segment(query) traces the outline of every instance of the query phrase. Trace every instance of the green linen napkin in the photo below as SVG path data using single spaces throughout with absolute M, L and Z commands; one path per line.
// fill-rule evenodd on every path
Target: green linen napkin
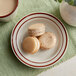
M 17 16 L 11 21 L 7 23 L 1 23 L 0 21 L 0 76 L 35 76 L 43 71 L 53 67 L 57 65 L 62 62 L 67 61 L 65 60 L 69 59 L 75 55 L 76 55 L 76 28 L 71 26 L 70 26 L 63 21 L 60 15 L 59 8 L 59 3 L 57 3 L 53 0 L 20 0 L 19 3 L 19 7 Z M 63 22 L 65 27 L 66 27 L 68 33 L 69 39 L 69 43 L 66 53 L 60 61 L 54 65 L 48 68 L 44 69 L 34 69 L 26 66 L 21 63 L 15 56 L 12 51 L 11 47 L 11 43 L 10 39 L 11 37 L 11 33 L 13 28 L 20 19 L 25 16 L 31 13 L 35 13 L 37 12 L 43 12 L 55 15 L 57 17 Z

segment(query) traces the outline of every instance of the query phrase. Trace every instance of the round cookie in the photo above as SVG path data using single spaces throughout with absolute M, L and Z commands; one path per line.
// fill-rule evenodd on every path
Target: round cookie
M 55 34 L 50 32 L 46 32 L 46 33 L 39 37 L 40 45 L 41 49 L 45 49 L 44 50 L 52 48 L 56 45 L 56 39 L 57 41 Z
M 28 31 L 29 35 L 32 36 L 39 36 L 45 33 L 45 25 L 41 23 L 35 23 L 37 24 L 32 24 L 34 25 L 29 26 Z
M 35 37 L 28 37 L 24 39 L 22 45 L 22 47 L 25 53 L 26 52 L 32 54 L 36 53 L 39 49 L 40 48 L 40 44 L 38 39 Z

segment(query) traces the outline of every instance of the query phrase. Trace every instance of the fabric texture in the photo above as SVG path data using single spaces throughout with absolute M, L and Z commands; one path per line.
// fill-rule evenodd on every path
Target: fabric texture
M 67 60 L 76 55 L 76 28 L 68 25 L 68 24 L 63 21 L 60 15 L 59 8 L 59 3 L 58 3 L 53 0 L 20 0 L 19 3 L 18 12 L 16 17 L 11 21 L 6 23 L 0 22 L 0 76 L 37 76 L 37 74 L 41 73 L 41 72 L 53 67 Z M 59 60 L 59 62 L 52 66 L 48 68 L 42 69 L 34 69 L 26 66 L 21 63 L 15 56 L 12 51 L 11 46 L 11 34 L 12 30 L 19 20 L 23 17 L 31 13 L 35 13 L 38 12 L 42 12 L 52 14 L 59 18 L 63 23 L 67 30 L 69 39 L 68 47 L 65 54 L 61 60 Z

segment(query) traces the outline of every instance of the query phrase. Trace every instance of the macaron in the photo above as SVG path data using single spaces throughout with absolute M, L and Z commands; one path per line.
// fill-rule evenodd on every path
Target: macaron
M 39 49 L 40 48 L 40 44 L 38 39 L 35 37 L 27 37 L 23 40 L 22 45 L 22 47 L 25 53 L 26 52 L 32 54 L 36 53 Z
M 55 34 L 51 32 L 46 32 L 46 33 L 39 37 L 40 45 L 41 49 L 45 50 L 53 48 L 56 44 L 57 39 L 56 38 Z
M 40 36 L 45 33 L 45 25 L 42 23 L 37 23 L 35 24 L 34 24 L 30 26 L 29 25 L 28 32 L 31 37 L 32 36 Z

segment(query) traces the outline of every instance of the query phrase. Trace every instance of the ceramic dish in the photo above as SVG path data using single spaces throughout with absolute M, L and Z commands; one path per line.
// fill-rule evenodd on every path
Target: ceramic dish
M 11 20 L 16 16 L 18 8 L 19 0 L 15 0 L 17 1 L 16 4 L 16 5 L 13 11 L 12 11 L 6 15 L 2 16 L 0 16 L 0 21 L 7 22 Z
M 30 67 L 35 68 L 43 68 L 48 67 L 52 65 L 58 61 L 64 54 L 67 47 L 68 39 L 66 30 L 64 26 L 61 21 L 52 15 L 45 13 L 35 13 L 28 15 L 21 19 L 14 28 L 12 32 L 11 39 L 11 45 L 14 53 L 19 60 L 24 64 Z M 57 42 L 55 47 L 46 51 L 39 50 L 38 52 L 32 55 L 30 54 L 24 53 L 22 47 L 22 42 L 25 36 L 26 37 L 28 36 L 27 31 L 28 31 L 28 27 L 33 24 L 34 24 L 37 23 L 42 23 L 44 24 L 46 28 L 46 32 L 52 32 L 56 35 L 57 39 Z

